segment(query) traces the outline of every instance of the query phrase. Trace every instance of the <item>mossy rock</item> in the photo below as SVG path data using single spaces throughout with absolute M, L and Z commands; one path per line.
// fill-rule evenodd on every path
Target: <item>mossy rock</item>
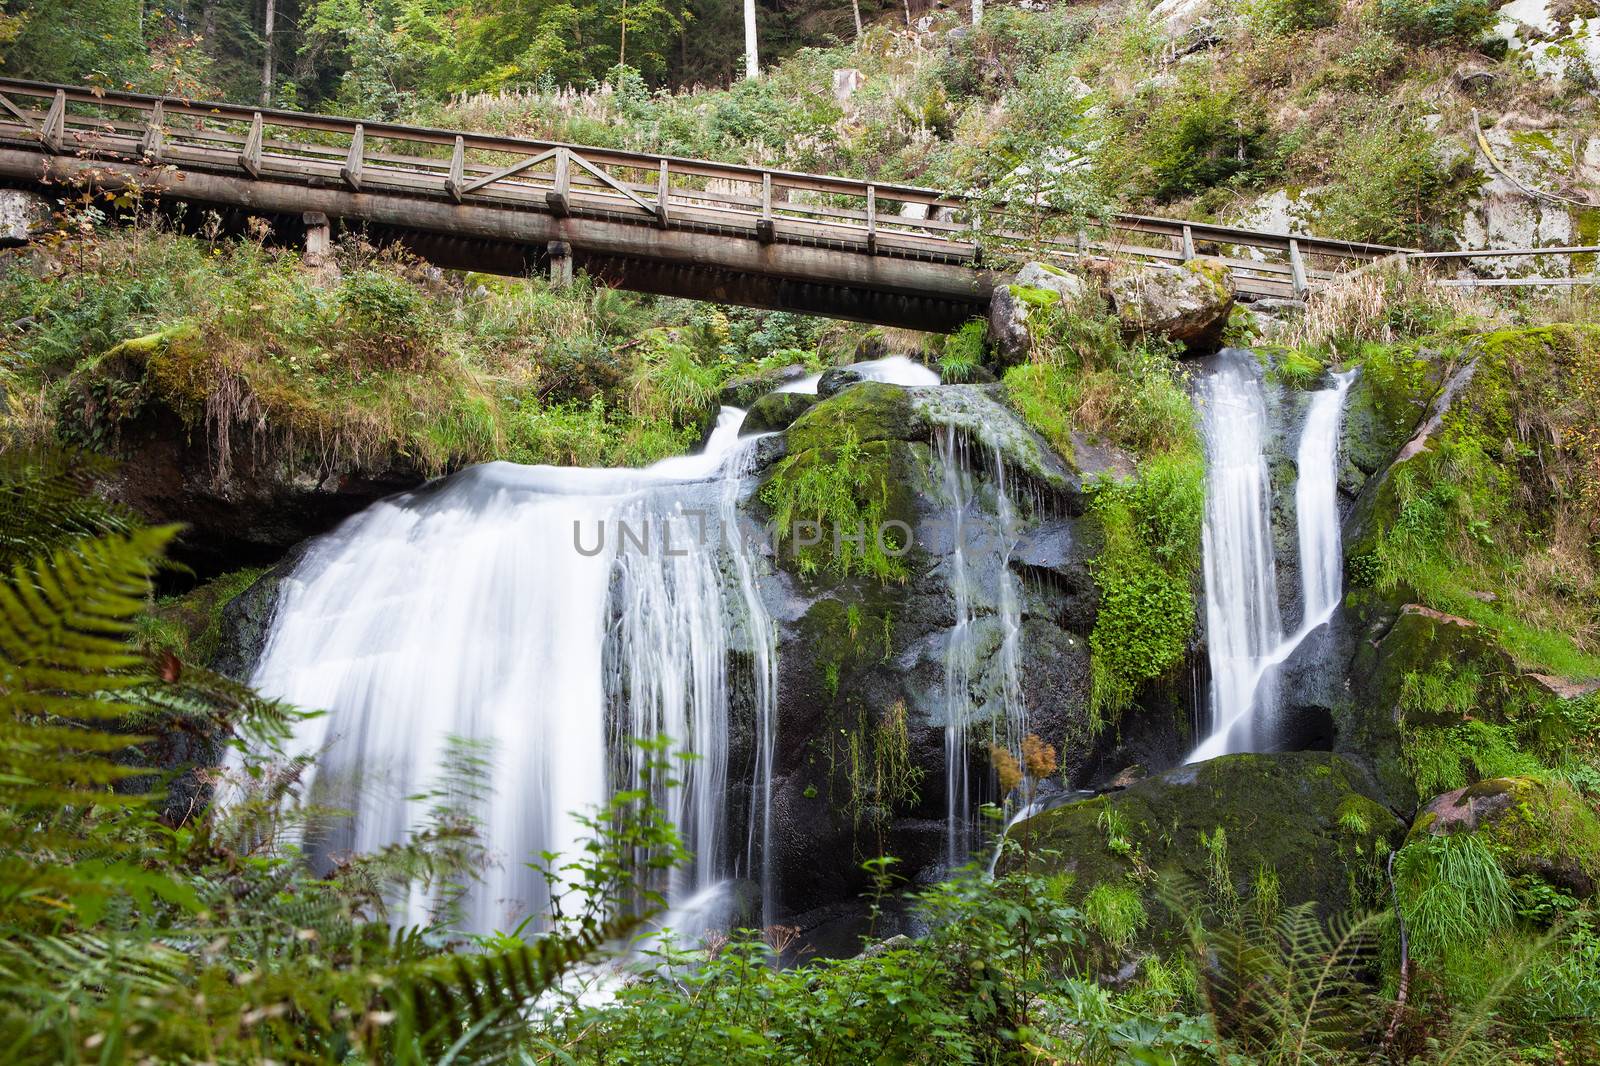
M 817 403 L 816 397 L 810 394 L 787 392 L 771 392 L 755 401 L 750 407 L 741 429 L 741 435 L 748 435 L 785 430 L 798 418 Z
M 1592 898 L 1600 884 L 1600 819 L 1590 804 L 1565 781 L 1522 776 L 1489 779 L 1433 798 L 1419 814 L 1407 840 L 1429 835 L 1474 834 L 1490 847 L 1508 876 L 1535 876 L 1580 899 Z
M 1155 942 L 1170 942 L 1180 935 L 1181 919 L 1157 904 L 1155 882 L 1164 874 L 1203 894 L 1216 888 L 1216 853 L 1205 841 L 1225 833 L 1228 881 L 1238 898 L 1249 899 L 1260 870 L 1275 874 L 1283 907 L 1310 902 L 1325 916 L 1366 904 L 1387 851 L 1398 844 L 1406 826 L 1387 806 L 1373 777 L 1360 763 L 1331 752 L 1227 755 L 1198 765 L 1180 767 L 1114 792 L 1055 808 L 1013 826 L 1009 835 L 1032 857 L 1007 856 L 1004 869 L 1030 862 L 1037 872 L 1073 874 L 1075 894 L 1082 898 L 1098 885 L 1126 883 L 1131 875 L 1142 883 L 1152 921 L 1148 934 Z
M 890 441 L 926 441 L 930 432 L 930 426 L 914 406 L 911 393 L 903 387 L 879 382 L 860 382 L 817 404 L 794 421 L 788 432 L 788 446 L 791 454 L 833 446 L 851 432 L 859 442 Z

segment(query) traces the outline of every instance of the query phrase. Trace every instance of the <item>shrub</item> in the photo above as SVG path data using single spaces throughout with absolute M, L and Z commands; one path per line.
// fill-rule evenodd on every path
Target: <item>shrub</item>
M 1450 43 L 1461 44 L 1472 43 L 1486 34 L 1494 24 L 1497 5 L 1489 0 L 1379 0 L 1378 15 L 1380 24 L 1397 38 L 1408 43 L 1421 45 Z
M 1429 248 L 1447 246 L 1483 180 L 1469 155 L 1452 148 L 1411 115 L 1382 117 L 1345 135 L 1330 169 L 1342 179 L 1312 197 L 1321 229 L 1333 236 L 1354 240 Z
M 345 276 L 337 293 L 347 358 L 354 367 L 384 370 L 421 370 L 437 363 L 442 330 L 434 310 L 417 287 L 391 273 L 367 269 Z

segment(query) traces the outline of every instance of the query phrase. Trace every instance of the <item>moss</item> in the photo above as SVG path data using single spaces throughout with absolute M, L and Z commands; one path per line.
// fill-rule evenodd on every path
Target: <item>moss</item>
M 1063 805 L 1012 827 L 1011 838 L 1025 843 L 1026 855 L 1003 860 L 1046 872 L 1072 872 L 1085 896 L 1100 885 L 1124 886 L 1136 871 L 1151 919 L 1141 938 L 1174 944 L 1182 939 L 1181 918 L 1154 904 L 1161 876 L 1176 877 L 1192 886 L 1212 885 L 1212 897 L 1254 901 L 1265 869 L 1276 874 L 1278 906 L 1291 907 L 1311 900 L 1326 915 L 1362 901 L 1378 882 L 1373 860 L 1398 843 L 1406 828 L 1383 803 L 1374 781 L 1356 764 L 1331 752 L 1228 756 L 1166 772 L 1114 793 Z M 1353 811 L 1367 824 L 1358 833 L 1350 823 Z
M 140 620 L 135 639 L 143 650 L 155 652 L 170 652 L 182 661 L 199 665 L 209 665 L 221 649 L 225 609 L 266 571 L 258 568 L 245 568 L 212 579 L 181 595 L 161 597 Z
M 811 448 L 787 458 L 775 467 L 761 490 L 760 499 L 770 509 L 780 561 L 809 576 L 825 570 L 840 577 L 863 573 L 883 581 L 905 581 L 909 573 L 905 558 L 913 548 L 910 531 L 916 518 L 915 461 L 904 442 L 888 440 L 858 441 L 853 428 L 844 428 L 832 447 Z
M 1196 620 L 1193 580 L 1199 568 L 1204 498 L 1204 467 L 1197 454 L 1169 453 L 1147 460 L 1130 483 L 1102 482 L 1093 494 L 1092 507 L 1105 538 L 1092 566 L 1101 601 L 1091 636 L 1091 712 L 1097 727 L 1114 721 L 1130 703 L 1139 685 L 1167 674 L 1183 661 Z
M 849 433 L 861 444 L 890 440 L 922 440 L 927 438 L 928 427 L 916 410 L 909 392 L 902 387 L 878 382 L 860 382 L 817 404 L 798 418 L 789 428 L 787 438 L 790 454 L 796 454 L 814 449 L 832 447 Z

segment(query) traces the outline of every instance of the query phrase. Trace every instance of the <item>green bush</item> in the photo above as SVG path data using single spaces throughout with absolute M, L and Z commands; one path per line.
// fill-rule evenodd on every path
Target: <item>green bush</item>
M 390 273 L 367 269 L 354 272 L 344 278 L 338 290 L 337 297 L 345 339 L 347 357 L 355 367 L 387 370 L 419 370 L 439 362 L 438 347 L 442 330 L 434 310 L 418 287 Z
M 1484 36 L 1494 25 L 1498 5 L 1490 0 L 1378 0 L 1378 20 L 1386 30 L 1404 42 L 1421 45 L 1450 43 L 1469 44 Z
M 1387 115 L 1345 134 L 1330 168 L 1340 179 L 1312 197 L 1320 229 L 1329 235 L 1354 240 L 1427 248 L 1447 246 L 1483 180 L 1470 155 L 1455 149 L 1411 115 Z

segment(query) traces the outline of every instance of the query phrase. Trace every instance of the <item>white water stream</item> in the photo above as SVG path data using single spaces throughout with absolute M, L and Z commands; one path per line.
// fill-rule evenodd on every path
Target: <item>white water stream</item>
M 440 781 L 454 736 L 483 744 L 490 797 L 480 812 L 492 863 L 464 899 L 465 926 L 474 931 L 509 930 L 550 903 L 544 878 L 527 864 L 548 851 L 573 861 L 585 831 L 574 815 L 594 812 L 615 788 L 640 786 L 643 759 L 626 738 L 662 734 L 699 757 L 678 767 L 681 785 L 657 793 L 696 858 L 670 888 L 679 900 L 732 874 L 727 836 L 730 633 L 745 626 L 757 731 L 748 863 L 761 879 L 767 845 L 776 666 L 772 625 L 753 586 L 752 565 L 732 528 L 740 478 L 758 438 L 737 438 L 744 412 L 725 407 L 704 451 L 639 470 L 595 470 L 488 463 L 372 507 L 313 545 L 281 590 L 279 606 L 253 682 L 263 693 L 330 713 L 301 723 L 288 754 L 317 754 L 311 796 L 350 815 L 308 846 L 326 858 L 394 843 L 424 821 L 431 801 L 419 795 Z M 438 901 L 414 897 L 401 903 L 393 919 L 411 924 L 429 919 Z
M 1296 513 L 1303 608 L 1301 624 L 1293 634 L 1284 635 L 1280 612 L 1271 524 L 1272 494 L 1265 450 L 1268 431 L 1264 384 L 1255 356 L 1244 350 L 1226 350 L 1218 356 L 1218 368 L 1201 382 L 1202 418 L 1208 465 L 1208 489 L 1203 531 L 1206 620 L 1211 672 L 1210 701 L 1212 731 L 1187 760 L 1194 763 L 1227 754 L 1270 747 L 1278 699 L 1276 670 L 1314 630 L 1328 621 L 1339 603 L 1342 583 L 1340 526 L 1336 493 L 1340 425 L 1354 371 L 1334 376 L 1334 387 L 1312 394 L 1297 450 Z

